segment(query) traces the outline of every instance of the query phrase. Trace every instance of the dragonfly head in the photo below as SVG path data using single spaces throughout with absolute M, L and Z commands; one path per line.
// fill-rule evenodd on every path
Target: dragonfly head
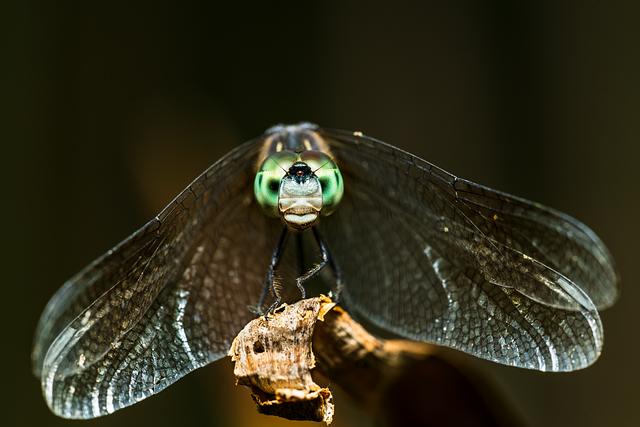
M 342 177 L 336 164 L 328 155 L 318 151 L 309 151 L 298 153 L 283 151 L 272 154 L 265 159 L 257 173 L 254 183 L 254 194 L 259 204 L 268 215 L 280 217 L 289 226 L 295 229 L 305 229 L 315 224 L 321 215 L 327 215 L 333 212 L 340 201 L 344 192 Z

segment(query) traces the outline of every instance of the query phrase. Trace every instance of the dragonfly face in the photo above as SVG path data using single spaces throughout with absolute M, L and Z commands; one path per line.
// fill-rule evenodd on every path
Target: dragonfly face
M 276 129 L 272 135 L 265 140 L 264 152 L 269 153 L 258 169 L 254 182 L 254 195 L 259 204 L 267 215 L 281 217 L 284 223 L 293 229 L 302 230 L 310 227 L 316 223 L 320 215 L 329 215 L 335 210 L 342 198 L 344 191 L 343 179 L 339 168 L 330 155 L 319 150 L 327 148 L 325 142 L 313 130 L 282 127 Z
M 272 308 L 281 300 L 275 278 L 283 271 L 301 272 L 294 283 L 305 297 L 304 283 L 326 266 L 334 272 L 328 287 L 342 292 L 346 308 L 359 318 L 405 338 L 446 346 L 498 363 L 544 371 L 569 371 L 587 367 L 597 359 L 603 346 L 603 330 L 598 310 L 612 305 L 616 298 L 618 277 L 611 254 L 597 235 L 582 222 L 554 209 L 465 180 L 403 150 L 357 132 L 334 130 L 305 123 L 276 127 L 231 151 L 199 176 L 161 212 L 140 229 L 67 281 L 46 305 L 37 328 L 32 355 L 34 373 L 41 379 L 44 396 L 54 413 L 67 418 L 90 418 L 108 414 L 155 394 L 193 370 L 226 356 L 233 337 L 256 315 L 246 307 Z M 313 233 L 322 259 L 305 271 L 305 256 L 282 256 L 291 230 L 300 243 L 303 231 Z
M 308 165 L 303 162 L 296 162 L 289 169 L 281 181 L 278 198 L 278 210 L 286 224 L 294 228 L 301 229 L 305 229 L 316 223 L 322 208 L 322 192 L 319 180 Z

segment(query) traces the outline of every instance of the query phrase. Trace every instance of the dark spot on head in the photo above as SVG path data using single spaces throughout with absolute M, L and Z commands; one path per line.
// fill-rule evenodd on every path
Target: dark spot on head
M 263 353 L 265 350 L 263 343 L 260 341 L 255 341 L 253 345 L 253 349 L 254 353 Z
M 302 162 L 295 162 L 289 169 L 288 174 L 293 177 L 298 183 L 306 181 L 313 173 L 310 167 L 306 163 Z

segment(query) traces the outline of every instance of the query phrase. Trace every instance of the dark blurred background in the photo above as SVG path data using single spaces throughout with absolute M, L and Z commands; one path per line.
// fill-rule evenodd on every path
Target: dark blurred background
M 425 2 L 409 7 L 379 7 L 371 3 L 333 2 L 221 5 L 214 2 L 172 8 L 155 2 L 147 4 L 25 1 L 5 3 L 2 44 L 2 135 L 3 202 L 2 393 L 1 425 L 70 425 L 48 412 L 37 381 L 30 373 L 29 351 L 37 319 L 48 299 L 62 282 L 149 219 L 196 175 L 238 143 L 255 136 L 274 123 L 309 120 L 326 126 L 359 130 L 409 150 L 459 175 L 561 209 L 589 224 L 609 246 L 622 273 L 621 297 L 613 308 L 603 313 L 605 344 L 601 359 L 587 370 L 566 374 L 545 374 L 500 366 L 468 357 L 464 361 L 498 389 L 510 407 L 531 425 L 639 426 L 638 312 L 640 264 L 637 259 L 639 209 L 640 67 L 639 2 L 527 2 L 493 1 Z M 83 424 L 89 426 L 177 425 L 218 426 L 293 424 L 256 414 L 246 391 L 234 387 L 230 361 L 225 360 L 190 375 L 157 396 L 111 416 Z M 374 420 L 339 393 L 335 426 L 373 425 Z

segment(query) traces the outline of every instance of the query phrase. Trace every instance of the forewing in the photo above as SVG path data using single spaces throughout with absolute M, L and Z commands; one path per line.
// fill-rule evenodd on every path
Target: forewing
M 69 418 L 88 418 L 100 416 L 129 405 L 161 390 L 187 373 L 225 355 L 234 336 L 253 316 L 247 307 L 256 304 L 279 226 L 278 222 L 266 218 L 255 204 L 251 192 L 254 169 L 261 146 L 259 141 L 238 147 L 210 168 L 198 178 L 149 224 L 77 276 L 56 294 L 45 311 L 46 323 L 62 324 L 66 318 L 74 318 L 51 343 L 42 364 L 42 382 L 46 401 L 56 414 Z M 43 334 L 41 328 L 34 349 L 47 347 L 46 342 L 56 333 L 55 328 Z M 82 302 L 96 298 L 91 304 L 82 308 Z M 75 284 L 81 291 L 71 291 Z
M 616 297 L 615 274 L 610 256 L 602 243 L 586 226 L 556 211 L 461 180 L 410 154 L 378 141 L 345 132 L 321 130 L 345 176 L 345 198 L 334 217 L 321 223 L 336 259 L 345 271 L 346 299 L 350 306 L 380 326 L 405 336 L 450 346 L 497 362 L 541 370 L 571 370 L 586 366 L 598 357 L 603 342 L 600 320 L 589 293 L 602 304 Z M 574 260 L 573 266 L 562 265 L 565 259 Z

